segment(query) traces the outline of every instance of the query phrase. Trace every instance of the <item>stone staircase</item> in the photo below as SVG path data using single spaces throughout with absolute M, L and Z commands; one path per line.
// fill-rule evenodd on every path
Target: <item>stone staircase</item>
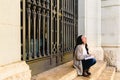
M 91 76 L 87 77 L 79 76 L 77 76 L 77 72 L 76 71 L 73 67 L 72 64 L 74 63 L 71 61 L 69 62 L 64 64 L 50 70 L 44 72 L 37 75 L 33 76 L 31 80 L 114 80 L 115 68 L 113 67 L 108 67 L 106 66 L 106 62 L 102 61 L 97 61 L 97 63 L 93 66 L 91 67 L 90 72 L 92 73 Z

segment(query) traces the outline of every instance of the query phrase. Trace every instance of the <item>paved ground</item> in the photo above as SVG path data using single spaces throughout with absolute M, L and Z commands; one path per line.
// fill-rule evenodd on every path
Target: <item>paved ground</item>
M 115 75 L 115 80 L 120 80 L 120 72 L 116 72 Z

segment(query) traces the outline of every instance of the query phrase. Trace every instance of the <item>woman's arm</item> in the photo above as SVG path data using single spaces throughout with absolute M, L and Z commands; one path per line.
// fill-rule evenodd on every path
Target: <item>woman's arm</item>
M 76 58 L 77 60 L 81 60 L 85 59 L 85 56 L 83 54 L 83 50 L 81 46 L 79 46 L 77 47 L 75 53 L 76 51 Z

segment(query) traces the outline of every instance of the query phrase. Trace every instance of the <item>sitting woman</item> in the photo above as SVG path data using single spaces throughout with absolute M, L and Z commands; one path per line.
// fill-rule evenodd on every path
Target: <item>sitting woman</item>
M 90 67 L 96 63 L 96 59 L 92 56 L 89 54 L 87 46 L 87 41 L 85 36 L 79 35 L 81 36 L 78 36 L 76 43 L 76 45 L 73 56 L 74 56 L 74 63 L 73 64 L 75 65 L 72 65 L 76 68 L 78 75 L 82 75 L 86 77 L 90 75 L 91 73 L 89 71 Z

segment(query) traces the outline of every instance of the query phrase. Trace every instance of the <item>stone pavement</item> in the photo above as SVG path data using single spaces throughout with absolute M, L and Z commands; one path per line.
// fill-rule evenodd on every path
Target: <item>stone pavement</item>
M 114 80 L 120 80 L 120 72 L 116 72 L 115 75 Z

